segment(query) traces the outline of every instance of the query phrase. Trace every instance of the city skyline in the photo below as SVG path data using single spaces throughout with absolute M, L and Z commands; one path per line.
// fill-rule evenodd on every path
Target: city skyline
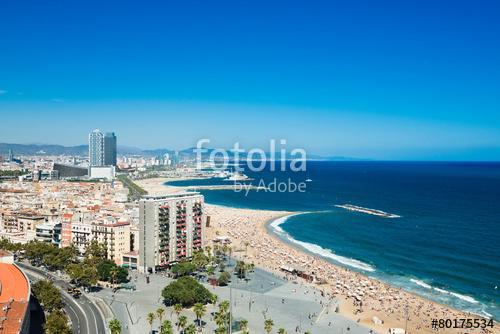
M 0 142 L 78 145 L 85 142 L 85 133 L 94 128 L 111 128 L 119 134 L 121 144 L 145 149 L 162 148 L 180 149 L 193 146 L 200 138 L 210 138 L 215 147 L 230 147 L 236 140 L 248 147 L 265 147 L 269 140 L 285 138 L 292 147 L 302 147 L 312 154 L 378 159 L 427 160 L 500 160 L 500 81 L 498 2 L 482 0 L 479 4 L 450 2 L 392 2 L 386 6 L 358 2 L 346 3 L 319 1 L 315 5 L 256 2 L 242 7 L 230 2 L 221 2 L 210 5 L 192 2 L 174 3 L 151 2 L 149 7 L 112 1 L 98 6 L 96 2 L 63 5 L 32 2 L 27 8 L 15 3 L 3 4 L 0 13 L 0 28 L 9 32 L 4 39 L 5 52 L 0 53 L 0 111 L 2 115 Z M 19 114 L 38 122 L 23 122 L 23 131 L 19 131 Z

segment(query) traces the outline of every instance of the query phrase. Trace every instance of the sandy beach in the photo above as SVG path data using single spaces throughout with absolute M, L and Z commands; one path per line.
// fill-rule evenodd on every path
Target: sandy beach
M 282 211 L 271 211 L 231 208 L 206 204 L 206 214 L 211 217 L 210 227 L 206 229 L 204 240 L 206 245 L 211 244 L 211 240 L 217 236 L 228 236 L 231 240 L 232 255 L 283 276 L 288 276 L 280 270 L 281 265 L 304 269 L 309 273 L 314 273 L 323 283 L 311 283 L 314 288 L 340 301 L 339 313 L 348 318 L 359 322 L 380 333 L 387 333 L 389 328 L 397 327 L 405 328 L 407 318 L 408 333 L 500 333 L 497 322 L 492 329 L 441 329 L 437 331 L 431 328 L 431 319 L 479 319 L 479 316 L 459 311 L 389 285 L 361 274 L 333 264 L 323 259 L 291 246 L 265 227 L 274 220 L 295 213 Z M 175 180 L 164 178 L 154 178 L 135 181 L 150 194 L 158 195 L 184 191 L 183 187 L 164 186 L 163 182 Z M 382 320 L 383 324 L 374 324 L 374 317 Z

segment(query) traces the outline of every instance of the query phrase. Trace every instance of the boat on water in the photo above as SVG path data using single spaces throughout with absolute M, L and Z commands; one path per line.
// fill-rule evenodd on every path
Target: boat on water
M 246 175 L 238 172 L 234 172 L 236 173 L 232 173 L 229 177 L 224 180 L 227 181 L 248 181 L 253 180 Z
M 304 181 L 308 182 L 312 182 L 312 179 L 309 178 Z
M 351 211 L 359 212 L 372 215 L 379 216 L 385 218 L 400 218 L 401 216 L 394 214 L 389 213 L 379 210 L 367 208 L 349 204 L 345 204 L 341 205 L 334 205 L 337 207 L 345 209 Z
M 219 178 L 226 178 L 230 176 L 232 174 L 229 171 L 225 170 L 223 171 L 221 171 L 215 174 L 214 177 Z

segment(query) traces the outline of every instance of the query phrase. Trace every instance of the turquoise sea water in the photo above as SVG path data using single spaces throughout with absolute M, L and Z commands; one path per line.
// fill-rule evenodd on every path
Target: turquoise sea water
M 202 191 L 208 203 L 237 207 L 308 212 L 275 222 L 269 227 L 286 241 L 333 262 L 460 309 L 500 319 L 500 281 L 500 163 L 420 163 L 398 162 L 308 162 L 306 172 L 272 172 L 267 170 L 257 173 L 245 172 L 256 186 L 262 179 L 267 184 L 275 180 L 301 182 L 310 179 L 304 193 L 274 193 L 261 191 L 239 192 L 228 190 Z M 399 218 L 386 218 L 359 212 L 348 211 L 334 205 L 351 204 L 399 215 Z M 175 181 L 170 185 L 228 184 L 220 179 Z

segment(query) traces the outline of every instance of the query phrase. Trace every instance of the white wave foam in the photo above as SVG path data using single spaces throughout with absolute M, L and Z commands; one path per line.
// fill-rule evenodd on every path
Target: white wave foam
M 431 288 L 433 287 L 428 284 L 422 281 L 415 279 L 411 279 L 409 280 L 416 284 L 427 289 L 433 289 Z
M 434 287 L 420 280 L 414 279 L 410 279 L 410 281 L 418 285 L 427 289 L 431 289 L 435 291 L 443 294 L 450 295 L 467 302 L 473 304 L 478 304 L 479 302 L 472 297 L 464 295 L 458 293 L 445 290 L 440 288 Z
M 273 221 L 269 226 L 273 228 L 278 234 L 286 236 L 289 241 L 298 245 L 304 248 L 310 252 L 335 261 L 344 265 L 370 272 L 374 272 L 376 270 L 371 266 L 361 261 L 341 256 L 335 254 L 330 250 L 322 247 L 318 245 L 297 240 L 293 238 L 284 231 L 280 226 L 282 224 L 289 218 L 297 215 L 309 213 L 310 212 L 303 212 L 301 213 L 294 214 L 279 218 Z
M 284 234 L 286 232 L 279 226 L 284 223 L 291 217 L 306 213 L 308 212 L 306 212 L 302 213 L 292 214 L 287 216 L 281 217 L 273 221 L 269 226 L 273 228 L 274 230 L 280 234 Z
M 344 265 L 366 271 L 373 272 L 376 270 L 370 265 L 355 259 L 348 258 L 334 254 L 331 250 L 323 248 L 318 245 L 305 242 L 299 241 L 288 236 L 288 238 L 290 241 L 299 245 L 311 252 L 319 255 L 326 258 L 329 258 Z
M 459 293 L 450 292 L 450 295 L 453 295 L 455 297 L 473 304 L 475 304 L 480 303 L 472 297 L 464 295 L 458 294 Z

